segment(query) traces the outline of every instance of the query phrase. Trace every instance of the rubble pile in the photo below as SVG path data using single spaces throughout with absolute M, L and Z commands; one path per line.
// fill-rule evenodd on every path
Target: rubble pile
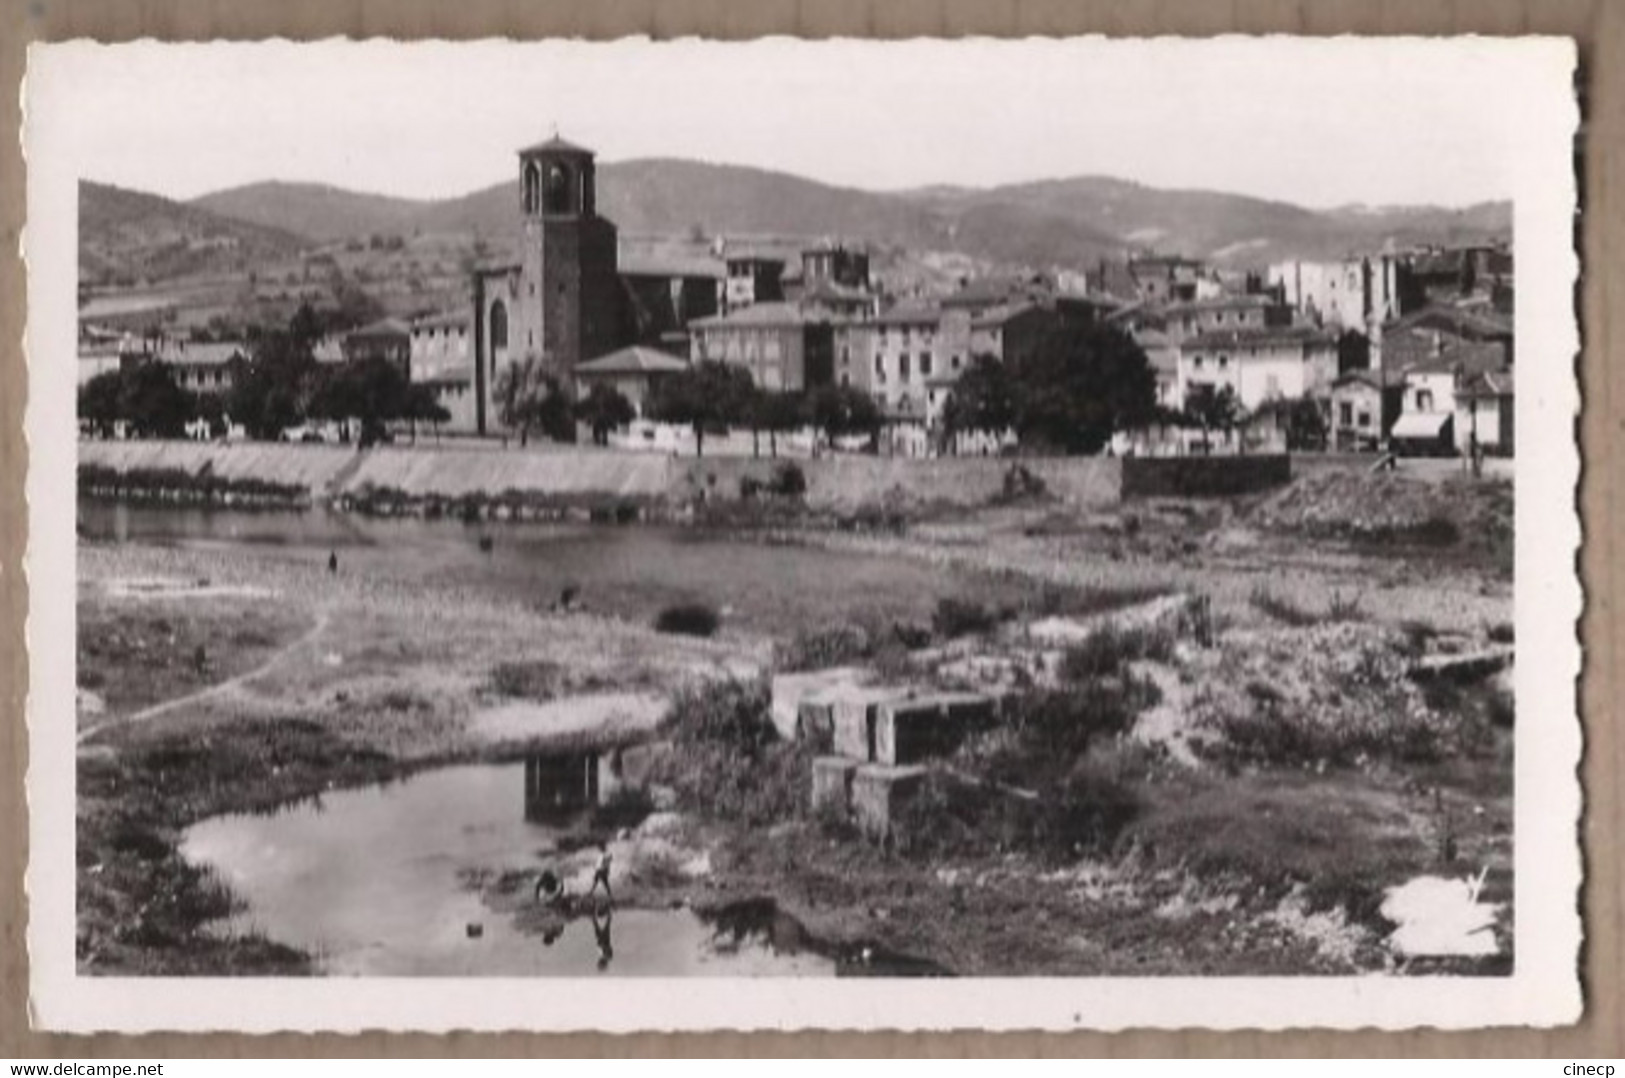
M 1328 538 L 1417 543 L 1439 546 L 1471 545 L 1492 547 L 1512 541 L 1512 499 L 1510 484 L 1498 481 L 1473 481 L 1463 478 L 1435 482 L 1389 473 L 1331 472 L 1303 477 L 1261 504 L 1253 513 L 1253 523 L 1265 529 Z

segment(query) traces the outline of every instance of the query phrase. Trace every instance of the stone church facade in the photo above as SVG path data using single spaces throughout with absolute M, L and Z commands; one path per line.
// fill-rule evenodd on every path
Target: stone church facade
M 594 153 L 556 137 L 520 151 L 518 192 L 522 214 L 522 233 L 518 260 L 477 268 L 473 278 L 475 421 L 480 434 L 502 429 L 497 390 L 509 368 L 534 362 L 567 393 L 572 391 L 576 366 L 631 342 L 625 339 L 624 294 L 618 266 L 618 236 L 614 224 L 597 214 Z

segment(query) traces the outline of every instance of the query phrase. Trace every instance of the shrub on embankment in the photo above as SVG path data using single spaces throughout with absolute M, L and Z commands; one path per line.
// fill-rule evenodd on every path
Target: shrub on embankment
M 812 753 L 805 744 L 781 740 L 771 720 L 771 691 L 767 681 L 726 679 L 697 682 L 679 689 L 661 728 L 673 745 L 656 766 L 654 780 L 672 786 L 682 807 L 713 818 L 761 827 L 794 819 L 806 810 Z
M 1511 482 L 1497 479 L 1473 480 L 1462 476 L 1430 481 L 1401 474 L 1340 471 L 1307 475 L 1261 503 L 1251 515 L 1252 523 L 1266 530 L 1382 546 L 1402 546 L 1447 549 L 1461 548 L 1486 552 L 1510 569 L 1513 537 L 1513 494 Z
M 251 478 L 233 478 L 216 475 L 210 472 L 194 473 L 172 468 L 139 468 L 123 471 L 87 462 L 78 467 L 77 484 L 79 493 L 89 497 L 144 502 L 169 502 L 228 506 L 238 508 L 296 509 L 311 505 L 309 490 L 302 485 Z

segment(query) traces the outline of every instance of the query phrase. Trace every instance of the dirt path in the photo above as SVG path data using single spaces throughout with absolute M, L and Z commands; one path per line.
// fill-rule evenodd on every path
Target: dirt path
M 76 743 L 82 748 L 96 736 L 114 727 L 125 727 L 145 722 L 206 699 L 222 696 L 267 673 L 294 652 L 310 644 L 324 632 L 330 622 L 331 611 L 325 608 L 318 611 L 316 622 L 302 635 L 274 653 L 256 667 L 223 681 L 186 695 L 161 702 L 129 715 L 110 717 L 79 732 Z

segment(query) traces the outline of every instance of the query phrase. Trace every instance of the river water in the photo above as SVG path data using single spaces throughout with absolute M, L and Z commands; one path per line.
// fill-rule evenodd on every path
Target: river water
M 78 506 L 80 534 L 88 540 L 232 551 L 263 560 L 323 563 L 335 553 L 343 573 L 375 573 L 435 587 L 478 591 L 545 607 L 571 587 L 591 610 L 646 622 L 668 605 L 699 602 L 723 609 L 725 624 L 772 635 L 865 616 L 928 619 L 940 598 L 951 596 L 999 603 L 1015 594 L 1008 579 L 961 571 L 946 573 L 924 561 L 756 541 L 698 527 L 524 522 L 465 524 L 454 520 L 371 519 L 320 509 L 295 513 L 142 506 L 81 499 Z
M 227 815 L 206 820 L 187 830 L 181 849 L 188 861 L 212 868 L 246 904 L 244 910 L 214 927 L 224 933 L 252 931 L 312 954 L 322 972 L 341 975 L 448 975 L 833 976 L 837 971 L 835 960 L 804 949 L 804 942 L 767 924 L 713 926 L 686 909 L 621 909 L 596 924 L 586 916 L 567 923 L 557 937 L 520 929 L 517 912 L 487 907 L 476 881 L 487 873 L 520 872 L 531 878 L 548 864 L 558 832 L 525 818 L 523 764 L 453 766 L 390 784 L 324 795 L 270 815 Z M 606 962 L 601 944 L 607 937 L 610 954 Z

